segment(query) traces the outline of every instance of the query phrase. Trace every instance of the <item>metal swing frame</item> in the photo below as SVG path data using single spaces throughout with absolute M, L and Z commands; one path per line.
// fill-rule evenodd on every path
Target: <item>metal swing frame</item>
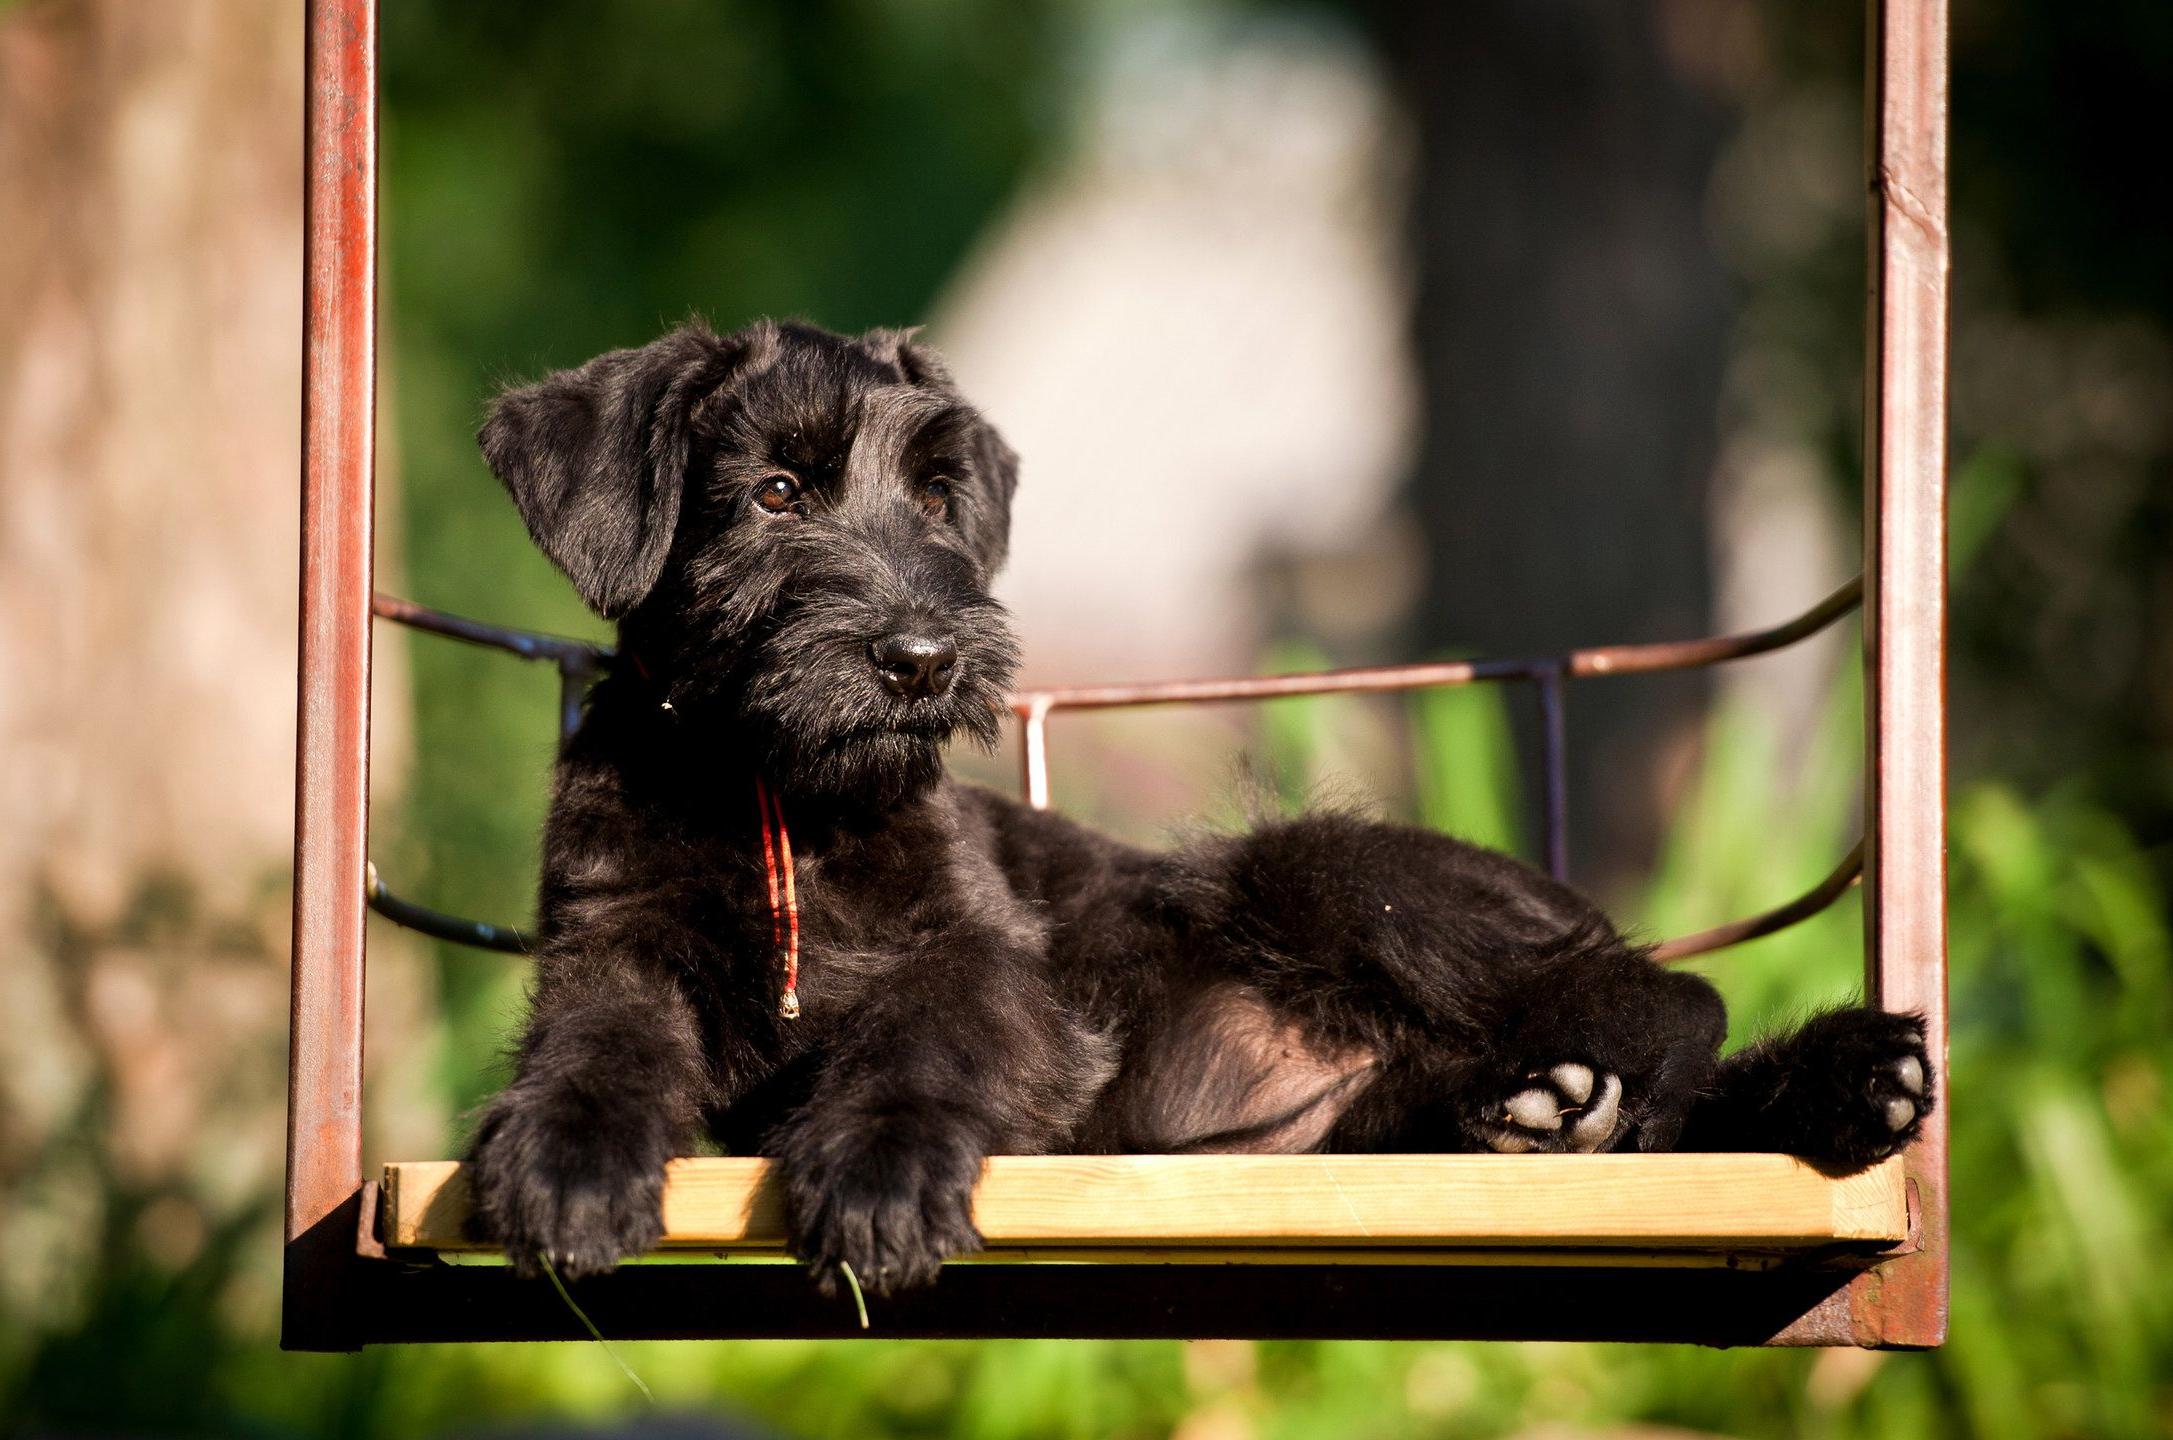
M 436 1253 L 388 1246 L 378 1186 L 364 1177 L 362 1112 L 365 909 L 457 942 L 517 950 L 518 932 L 441 914 L 391 895 L 367 859 L 372 615 L 556 665 L 561 675 L 561 728 L 573 724 L 584 687 L 612 658 L 605 647 L 496 627 L 372 594 L 376 315 L 377 43 L 375 0 L 310 0 L 308 7 L 301 607 L 283 1344 L 292 1349 L 345 1350 L 398 1341 L 582 1339 L 580 1323 L 546 1291 L 501 1267 L 446 1264 Z M 1702 953 L 1784 928 L 1828 906 L 1860 877 L 1865 890 L 1866 992 L 1870 1004 L 1920 1013 L 1942 1074 L 1947 1049 L 1944 827 L 1945 455 L 1949 245 L 1946 224 L 1947 0 L 1869 0 L 1864 575 L 1792 621 L 1749 635 L 1579 651 L 1541 659 L 1459 662 L 1274 677 L 1038 690 L 1015 696 L 1025 797 L 1047 804 L 1049 720 L 1060 711 L 1509 682 L 1533 684 L 1541 701 L 1542 853 L 1553 874 L 1567 871 L 1563 742 L 1569 680 L 1716 664 L 1793 644 L 1862 606 L 1866 701 L 1865 838 L 1823 883 L 1788 905 L 1663 944 L 1665 959 Z M 1906 1239 L 1774 1261 L 1723 1248 L 1691 1265 L 1501 1247 L 1443 1265 L 1440 1256 L 1349 1252 L 1308 1263 L 1219 1263 L 1171 1250 L 1165 1263 L 1058 1263 L 948 1267 L 940 1285 L 883 1305 L 882 1335 L 1582 1339 L 1917 1348 L 1941 1344 L 1947 1327 L 1948 1103 L 1935 1112 L 1899 1165 L 1907 1203 Z M 821 1300 L 794 1266 L 631 1265 L 578 1286 L 584 1308 L 608 1334 L 629 1338 L 857 1335 L 851 1311 Z

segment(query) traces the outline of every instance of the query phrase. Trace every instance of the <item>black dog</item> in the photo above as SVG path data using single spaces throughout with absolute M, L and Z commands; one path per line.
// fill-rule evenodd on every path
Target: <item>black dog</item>
M 725 338 L 692 326 L 503 396 L 479 438 L 536 541 L 599 613 L 619 622 L 622 662 L 595 691 L 559 766 L 545 849 L 533 1007 L 514 1082 L 484 1112 L 471 1155 L 479 1224 L 525 1269 L 545 1255 L 570 1276 L 604 1270 L 658 1240 L 664 1164 L 707 1132 L 730 1151 L 776 1156 L 785 1178 L 792 1244 L 827 1284 L 841 1261 L 875 1290 L 930 1282 L 944 1258 L 976 1248 L 970 1194 L 985 1155 L 1058 1152 L 1786 1150 L 1841 1170 L 1872 1164 L 1909 1142 L 1931 1103 L 1931 1066 L 1914 1019 L 1842 1010 L 1722 1063 L 1723 1002 L 1704 980 L 1658 967 L 1579 895 L 1507 858 L 1429 832 L 1321 813 L 1165 854 L 1145 852 L 944 776 L 947 740 L 993 742 L 1017 651 L 988 586 L 1004 555 L 1016 459 L 928 351 L 895 331 L 848 340 L 808 326 L 763 324 Z

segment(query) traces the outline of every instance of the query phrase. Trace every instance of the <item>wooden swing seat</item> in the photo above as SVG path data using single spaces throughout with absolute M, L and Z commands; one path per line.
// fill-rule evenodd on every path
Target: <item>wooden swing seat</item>
M 1516 1251 L 1562 1252 L 1591 1263 L 1726 1265 L 1842 1247 L 1884 1249 L 1909 1238 L 1905 1185 L 1899 1157 L 1852 1176 L 1832 1178 L 1791 1157 L 1773 1154 L 1441 1155 L 1343 1155 L 994 1157 L 987 1161 L 975 1197 L 975 1220 L 988 1246 L 978 1263 L 1496 1263 Z M 783 1199 L 771 1161 L 748 1158 L 686 1158 L 670 1163 L 660 1250 L 738 1257 L 784 1253 Z M 384 1169 L 377 1234 L 388 1251 L 492 1252 L 465 1231 L 470 1202 L 463 1167 L 453 1161 L 390 1163 Z

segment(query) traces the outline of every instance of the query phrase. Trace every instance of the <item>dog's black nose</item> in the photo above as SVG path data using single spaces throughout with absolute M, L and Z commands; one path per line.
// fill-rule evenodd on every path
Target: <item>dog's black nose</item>
M 956 673 L 957 649 L 952 638 L 900 631 L 871 644 L 871 658 L 885 686 L 895 694 L 906 698 L 943 695 L 949 688 Z

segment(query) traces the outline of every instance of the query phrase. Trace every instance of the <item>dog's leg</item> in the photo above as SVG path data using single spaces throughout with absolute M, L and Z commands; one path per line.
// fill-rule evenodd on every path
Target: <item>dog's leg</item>
M 662 1232 L 661 1203 L 666 1161 L 686 1148 L 701 1109 L 714 1092 L 693 1011 L 673 979 L 654 965 L 600 951 L 574 959 L 544 953 L 515 1081 L 484 1108 L 469 1159 L 477 1232 L 503 1245 L 516 1269 L 533 1274 L 544 1256 L 568 1278 L 602 1271 L 654 1245 Z
M 1337 1150 L 1467 1150 L 1514 1154 L 1673 1150 L 1695 1105 L 1710 1082 L 1726 1021 L 1718 993 L 1696 977 L 1667 972 L 1610 935 L 1573 954 L 1508 960 L 1470 997 L 1497 1018 L 1483 1027 L 1409 1025 L 1388 1046 L 1381 1081 L 1353 1105 L 1329 1143 Z
M 1335 1148 L 1491 1149 L 1505 1152 L 1672 1148 L 1716 1062 L 1726 1016 L 1718 992 L 1699 977 L 1664 969 L 1621 939 L 1589 901 L 1513 861 L 1430 833 L 1330 813 L 1277 824 L 1194 854 L 1191 881 L 1176 894 L 1223 951 L 1219 961 L 1324 1038 L 1363 1041 L 1380 1059 L 1379 1078 L 1345 1115 L 1327 1142 Z
M 945 1259 L 981 1247 L 972 1217 L 972 1190 L 990 1153 L 1034 1153 L 1058 1146 L 1107 1081 L 1113 1067 L 1110 1044 L 1075 1021 L 1045 987 L 1038 955 L 1020 951 L 1015 937 L 961 924 L 897 961 L 880 999 L 842 1021 L 808 1100 L 766 1147 L 781 1161 L 791 1244 L 826 1292 L 834 1292 L 840 1268 L 848 1264 L 862 1287 L 879 1294 L 932 1282 Z
M 1695 1106 L 1682 1148 L 1713 1151 L 1781 1151 L 1843 1174 L 1863 1169 L 1896 1153 L 1913 1140 L 1934 1104 L 1936 1078 L 1918 1017 L 1855 1007 L 1821 1014 L 1794 1031 L 1758 1042 L 1725 1059 L 1708 1094 Z
M 1699 977 L 1665 970 L 1606 930 L 1586 935 L 1560 953 L 1503 967 L 1499 1012 L 1506 1022 L 1484 1047 L 1484 1062 L 1470 1071 L 1457 1107 L 1470 1135 L 1484 1148 L 1503 1153 L 1674 1149 L 1697 1097 L 1710 1080 L 1727 1023 L 1718 993 Z

